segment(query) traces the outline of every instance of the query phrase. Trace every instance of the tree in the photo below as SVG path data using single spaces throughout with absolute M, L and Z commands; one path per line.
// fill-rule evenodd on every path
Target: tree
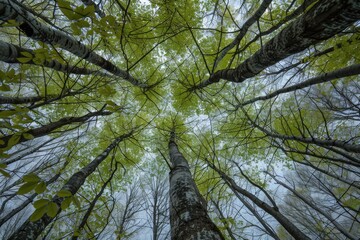
M 315 239 L 320 238 L 355 239 L 359 232 L 360 102 L 359 34 L 360 2 L 355 0 L 255 1 L 137 1 L 119 0 L 97 1 L 58 1 L 0 0 L 0 187 L 0 237 L 6 239 L 150 239 L 196 239 Z

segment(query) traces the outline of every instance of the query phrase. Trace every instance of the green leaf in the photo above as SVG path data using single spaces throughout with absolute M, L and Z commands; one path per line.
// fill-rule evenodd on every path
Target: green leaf
M 57 3 L 61 11 L 68 19 L 73 20 L 77 18 L 74 18 L 73 8 L 72 10 L 70 3 L 66 1 L 62 0 L 58 0 Z
M 59 208 L 59 207 L 56 203 L 52 202 L 51 201 L 48 205 L 48 209 L 47 214 L 49 217 L 53 218 L 57 215 Z
M 24 176 L 23 175 L 23 179 L 22 177 L 23 181 L 28 182 L 37 183 L 42 179 L 39 177 L 34 173 L 30 173 L 28 174 Z
M 0 164 L 0 168 L 4 168 L 3 169 L 7 167 L 7 164 L 1 163 Z M 2 143 L 0 143 L 0 144 L 4 144 Z
M 3 27 L 7 26 L 8 27 L 18 27 L 20 24 L 21 23 L 16 21 L 16 20 L 10 19 L 12 20 L 8 20 L 6 24 L 3 25 Z
M 4 153 L 0 152 L 0 158 L 9 158 L 11 155 Z M 1 152 L 1 148 L 0 150 Z
M 35 209 L 36 208 L 37 209 L 42 207 L 48 204 L 50 200 L 46 199 L 40 199 L 36 201 L 35 201 L 33 205 Z
M 28 140 L 30 140 L 34 139 L 34 136 L 31 134 L 27 133 L 23 133 L 23 137 Z
M 359 209 L 360 205 L 360 199 L 352 198 L 349 199 L 343 202 L 344 206 L 346 206 L 350 207 L 354 209 Z
M 118 105 L 114 102 L 110 100 L 109 100 L 105 102 L 107 103 L 106 104 L 110 105 L 111 106 L 116 106 Z
M 17 113 L 17 111 L 9 110 L 5 110 L 0 112 L 0 117 L 8 117 Z
M 15 145 L 20 141 L 21 137 L 21 135 L 17 133 L 15 134 L 13 134 L 9 140 L 8 143 L 7 147 L 9 148 Z
M 57 194 L 57 196 L 62 197 L 67 197 L 72 196 L 72 194 L 69 190 L 65 190 L 64 189 L 60 190 Z
M 31 61 L 33 59 L 31 58 L 27 58 L 21 57 L 16 59 L 21 63 L 27 63 Z
M 11 177 L 9 173 L 8 173 L 2 169 L 0 167 L 0 173 L 4 176 L 9 178 L 10 177 Z
M 73 196 L 72 198 L 74 202 L 74 204 L 75 204 L 77 208 L 81 208 L 81 206 L 80 202 L 76 196 Z
M 315 1 L 308 6 L 305 10 L 304 12 L 306 13 L 311 9 L 312 9 L 317 2 L 319 2 L 319 0 L 317 0 Z
M 66 198 L 62 201 L 61 205 L 61 209 L 64 210 L 68 208 L 72 201 L 72 198 Z
M 33 58 L 33 55 L 31 53 L 27 52 L 20 52 L 21 55 L 28 58 Z
M 45 182 L 41 181 L 43 182 L 41 182 L 36 186 L 35 191 L 37 194 L 41 194 L 42 193 L 46 190 L 46 186 Z
M 11 89 L 9 85 L 3 84 L 0 86 L 0 91 L 10 91 Z
M 43 206 L 35 210 L 34 212 L 30 217 L 30 221 L 33 222 L 39 220 L 47 211 L 47 205 Z
M 18 195 L 22 195 L 27 193 L 33 190 L 37 185 L 36 181 L 35 183 L 33 182 L 29 182 L 24 184 L 19 188 L 19 190 L 17 192 Z
M 79 28 L 86 28 L 90 27 L 90 25 L 87 21 L 83 20 L 80 20 L 75 23 L 77 24 Z
M 79 6 L 74 9 L 72 8 L 70 3 L 66 1 L 62 0 L 58 0 L 57 2 L 60 9 L 63 14 L 70 20 L 78 20 L 85 17 L 89 16 L 90 14 L 94 13 L 95 9 L 94 6 L 92 6 L 84 7 L 83 5 Z

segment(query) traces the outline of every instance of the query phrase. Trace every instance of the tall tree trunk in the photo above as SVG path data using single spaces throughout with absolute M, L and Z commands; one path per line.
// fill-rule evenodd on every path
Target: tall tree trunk
M 7 0 L 0 0 L 0 20 L 14 20 L 21 25 L 18 27 L 24 32 L 27 37 L 54 45 L 59 45 L 61 48 L 66 50 L 77 56 L 90 62 L 127 81 L 136 86 L 143 88 L 149 87 L 146 84 L 141 82 L 132 76 L 126 71 L 119 68 L 109 61 L 102 57 L 73 37 L 59 30 L 50 27 L 38 21 L 32 13 L 28 12 L 26 8 L 21 4 L 14 0 L 11 1 Z
M 200 194 L 192 177 L 187 160 L 183 156 L 179 150 L 175 141 L 175 133 L 171 132 L 169 147 L 170 159 L 172 164 L 172 168 L 170 172 L 170 213 L 171 235 L 171 239 L 176 240 L 194 239 L 195 240 L 223 240 L 224 238 L 219 230 L 209 217 L 207 213 L 205 200 L 203 198 Z
M 109 77 L 113 77 L 113 75 L 104 73 L 100 71 L 96 70 L 91 70 L 86 68 L 82 68 L 61 63 L 55 60 L 46 59 L 42 59 L 35 62 L 36 53 L 30 49 L 23 48 L 9 43 L 4 42 L 0 40 L 0 61 L 8 63 L 19 63 L 37 65 L 42 66 L 56 70 L 62 72 L 75 74 L 82 75 L 88 75 L 92 74 L 100 76 Z M 19 58 L 26 58 L 30 59 L 26 62 L 19 61 Z M 32 58 L 23 54 L 31 54 Z
M 342 31 L 356 21 L 360 19 L 360 2 L 353 0 L 326 0 L 322 1 L 317 1 L 315 5 L 310 7 L 305 13 L 296 20 L 291 23 L 255 53 L 239 65 L 234 69 L 227 69 L 219 70 L 208 79 L 201 82 L 193 88 L 200 89 L 223 79 L 228 81 L 240 83 L 247 79 L 255 76 L 266 68 L 273 65 L 289 56 L 302 51 L 310 46 L 327 39 Z
M 99 193 L 97 194 L 90 204 L 83 218 L 76 231 L 76 232 L 81 233 L 81 232 L 87 223 L 87 221 L 89 218 L 98 200 L 102 195 L 107 186 L 110 182 L 114 176 L 114 175 L 117 170 L 117 163 L 115 163 L 115 168 L 108 179 L 102 186 Z M 74 234 L 71 239 L 73 240 L 77 240 L 78 238 L 78 236 Z M 111 170 L 111 167 L 110 168 Z
M 99 155 L 91 162 L 79 171 L 72 175 L 65 185 L 62 188 L 62 190 L 67 190 L 74 196 L 83 184 L 88 176 L 106 159 L 109 154 L 120 142 L 129 137 L 134 133 L 131 130 L 129 133 L 122 135 L 117 138 Z M 32 222 L 28 219 L 8 240 L 32 240 L 37 238 L 42 232 L 52 221 L 61 211 L 61 204 L 65 198 L 56 196 L 54 196 L 52 200 L 54 202 L 59 206 L 59 210 L 56 216 L 53 218 L 45 214 L 39 220 Z

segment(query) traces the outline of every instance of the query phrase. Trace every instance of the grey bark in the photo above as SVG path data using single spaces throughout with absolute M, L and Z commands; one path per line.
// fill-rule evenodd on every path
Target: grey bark
M 179 150 L 175 141 L 175 133 L 172 131 L 169 143 L 169 151 L 172 168 L 170 172 L 170 213 L 171 235 L 171 240 L 183 240 L 187 239 L 200 240 L 224 240 L 224 238 L 219 230 L 211 220 L 207 213 L 205 201 L 199 192 L 193 179 L 190 172 L 188 163 Z
M 218 64 L 231 49 L 240 43 L 240 42 L 246 34 L 248 29 L 257 21 L 259 20 L 259 19 L 265 11 L 270 4 L 272 0 L 264 0 L 260 6 L 254 14 L 245 22 L 241 28 L 239 33 L 233 41 L 221 50 L 218 56 L 215 61 L 213 70 L 214 69 L 215 69 Z
M 257 101 L 261 101 L 270 99 L 275 97 L 281 94 L 286 93 L 309 87 L 313 85 L 314 85 L 326 82 L 336 79 L 360 74 L 360 64 L 354 64 L 354 65 L 323 74 L 319 76 L 311 78 L 303 82 L 279 89 L 264 96 L 257 97 L 244 102 L 238 105 L 237 108 L 253 103 Z
M 292 22 L 273 38 L 267 42 L 264 46 L 234 69 L 227 69 L 219 70 L 207 79 L 192 88 L 195 89 L 201 89 L 213 83 L 218 82 L 222 79 L 233 82 L 240 83 L 247 79 L 255 76 L 266 68 L 273 65 L 283 59 L 296 53 L 303 51 L 308 47 L 331 37 L 340 32 L 353 23 L 360 19 L 360 2 L 355 0 L 326 0 L 319 1 L 300 17 Z
M 272 174 L 268 172 L 265 172 L 268 174 L 280 185 L 284 187 L 294 194 L 294 195 L 300 199 L 305 203 L 310 206 L 310 207 L 324 216 L 343 234 L 348 238 L 352 240 L 356 240 L 357 238 L 348 232 L 350 231 L 345 229 L 334 219 L 333 219 L 331 215 L 320 208 L 314 203 L 298 192 L 283 182 L 279 180 Z
M 344 150 L 349 152 L 360 153 L 360 145 L 358 144 L 350 144 L 346 141 L 339 140 L 333 139 L 321 139 L 313 137 L 302 137 L 285 135 L 272 132 L 260 126 L 254 122 L 246 112 L 243 108 L 243 113 L 244 113 L 253 126 L 257 128 L 265 134 L 270 137 L 283 140 L 284 141 L 288 140 L 292 140 L 308 144 L 314 144 L 325 148 L 332 147 L 336 147 Z M 353 159 L 353 160 L 356 164 L 360 164 L 360 161 Z
M 26 131 L 26 133 L 30 134 L 35 138 L 44 136 L 59 128 L 72 123 L 83 123 L 92 117 L 97 116 L 103 116 L 112 114 L 112 112 L 110 112 L 99 110 L 101 111 L 92 112 L 80 117 L 66 117 L 59 120 L 55 122 L 50 123 L 41 127 L 36 128 Z M 4 143 L 5 144 L 0 144 L 0 148 L 2 148 L 9 147 L 8 142 L 14 134 L 10 134 L 12 135 L 7 135 L 0 138 Z M 25 142 L 30 140 L 26 139 L 22 134 L 17 144 L 20 143 Z
M 95 205 L 100 197 L 101 197 L 105 189 L 112 179 L 114 175 L 117 170 L 117 163 L 115 163 L 115 168 L 112 172 L 110 176 L 107 181 L 103 184 L 99 192 L 95 197 L 90 204 L 82 220 L 77 229 L 78 232 L 81 232 L 87 222 L 87 221 L 95 206 Z M 78 236 L 74 236 L 70 239 L 74 240 L 78 239 Z
M 234 180 L 227 175 L 219 169 L 214 165 L 210 163 L 209 162 L 209 166 L 216 171 L 229 187 L 234 193 L 238 193 L 248 198 L 249 199 L 260 208 L 275 218 L 296 240 L 310 240 L 310 238 L 303 233 L 287 218 L 275 207 L 273 207 L 268 204 L 257 197 L 253 194 L 242 188 L 237 185 Z
M 23 48 L 9 43 L 4 42 L 0 40 L 0 61 L 8 63 L 12 63 L 29 64 L 42 66 L 63 72 L 68 73 L 83 75 L 88 75 L 92 74 L 100 76 L 109 77 L 114 77 L 109 74 L 103 73 L 97 70 L 91 70 L 74 66 L 63 64 L 55 60 L 49 60 L 45 59 L 41 64 L 36 63 L 32 60 L 25 63 L 21 63 L 17 58 L 28 58 L 21 53 L 24 52 L 31 54 L 34 58 L 37 55 L 30 49 Z
M 74 196 L 83 184 L 88 176 L 106 159 L 109 154 L 119 143 L 132 135 L 134 131 L 130 131 L 130 132 L 120 136 L 113 141 L 105 150 L 92 161 L 87 165 L 72 175 L 68 181 L 63 185 L 62 189 L 70 192 Z M 32 222 L 28 219 L 17 231 L 10 236 L 9 240 L 32 240 L 37 238 L 47 226 L 52 222 L 53 218 L 52 218 L 45 214 L 44 216 L 37 221 Z M 59 206 L 59 210 L 56 216 L 61 212 L 61 204 L 64 198 L 56 196 L 54 196 L 52 200 L 54 202 Z
M 21 97 L 10 97 L 0 96 L 0 104 L 19 104 L 30 103 L 34 103 L 42 100 L 46 97 L 39 96 Z
M 109 61 L 94 52 L 94 51 L 75 39 L 74 37 L 70 36 L 65 33 L 50 27 L 38 21 L 33 14 L 29 12 L 14 0 L 11 1 L 7 0 L 0 0 L 0 20 L 6 21 L 13 20 L 20 24 L 19 29 L 23 31 L 27 37 L 54 45 L 58 45 L 62 48 L 85 60 L 90 62 L 127 81 L 136 86 L 143 88 L 149 87 L 148 85 L 139 81 L 133 77 L 126 71 L 119 68 Z

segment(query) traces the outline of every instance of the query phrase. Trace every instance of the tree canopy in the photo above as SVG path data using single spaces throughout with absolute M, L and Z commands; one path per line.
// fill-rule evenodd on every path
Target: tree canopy
M 360 234 L 360 58 L 360 2 L 355 0 L 295 0 L 291 1 L 269 0 L 256 1 L 184 0 L 78 0 L 74 1 L 0 0 L 0 239 L 193 239 L 266 239 L 357 239 Z

